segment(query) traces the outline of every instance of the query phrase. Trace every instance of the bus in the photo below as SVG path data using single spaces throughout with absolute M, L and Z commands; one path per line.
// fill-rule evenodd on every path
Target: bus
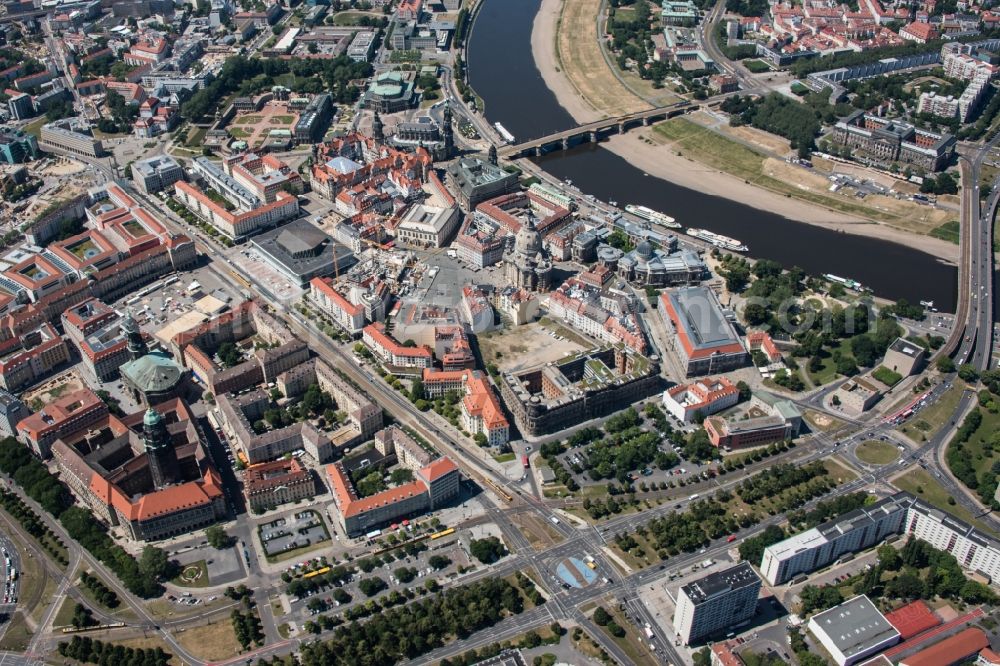
M 523 455 L 522 458 L 522 464 L 525 469 L 529 468 L 530 464 L 529 463 L 529 459 L 527 455 Z

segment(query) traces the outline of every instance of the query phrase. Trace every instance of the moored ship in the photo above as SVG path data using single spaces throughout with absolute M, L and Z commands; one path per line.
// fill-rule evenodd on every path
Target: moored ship
M 689 228 L 686 233 L 691 236 L 707 242 L 719 248 L 731 251 L 742 252 L 748 251 L 748 247 L 737 240 L 732 238 L 702 229 L 694 228 Z
M 670 228 L 680 228 L 680 224 L 676 222 L 674 218 L 644 206 L 629 204 L 624 207 L 627 212 L 650 222 Z

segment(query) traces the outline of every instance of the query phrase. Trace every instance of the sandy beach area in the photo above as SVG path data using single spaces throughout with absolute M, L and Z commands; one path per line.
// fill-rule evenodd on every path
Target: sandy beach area
M 741 179 L 676 154 L 667 147 L 642 142 L 640 130 L 621 135 L 613 135 L 601 145 L 650 175 L 708 194 L 733 200 L 798 221 L 838 231 L 891 241 L 931 254 L 953 264 L 957 263 L 959 252 L 958 245 L 936 238 L 908 232 L 797 200 L 748 184 Z M 531 41 L 534 60 L 544 80 L 559 102 L 577 122 L 585 124 L 603 117 L 578 95 L 571 82 L 560 72 L 555 52 L 555 41 L 562 0 L 543 0 L 533 25 Z
M 750 185 L 740 178 L 719 171 L 683 156 L 678 156 L 667 147 L 660 145 L 651 145 L 642 141 L 640 130 L 621 135 L 612 135 L 602 146 L 627 160 L 636 167 L 651 175 L 710 195 L 723 197 L 794 220 L 838 231 L 891 241 L 929 253 L 951 263 L 957 263 L 960 248 L 952 243 L 928 236 L 910 233 L 868 220 L 852 216 L 777 194 L 763 188 Z
M 556 34 L 563 0 L 542 0 L 539 11 L 536 15 L 532 29 L 531 42 L 533 58 L 546 84 L 553 92 L 559 102 L 576 121 L 581 124 L 603 119 L 604 115 L 596 110 L 578 94 L 569 79 L 559 71 L 558 61 L 555 44 Z

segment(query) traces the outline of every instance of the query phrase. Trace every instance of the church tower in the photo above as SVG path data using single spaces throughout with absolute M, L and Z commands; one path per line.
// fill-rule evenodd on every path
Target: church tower
M 444 159 L 450 158 L 454 152 L 454 138 L 452 124 L 452 112 L 450 107 L 450 103 L 446 103 L 444 108 L 442 132 L 444 147 Z
M 175 449 L 173 445 L 163 417 L 160 413 L 151 408 L 146 411 L 143 421 L 143 439 L 154 486 L 158 489 L 175 482 L 179 477 L 178 463 Z
M 132 315 L 130 309 L 126 314 L 120 329 L 127 339 L 127 349 L 132 362 L 148 354 L 148 348 L 142 335 L 138 324 Z

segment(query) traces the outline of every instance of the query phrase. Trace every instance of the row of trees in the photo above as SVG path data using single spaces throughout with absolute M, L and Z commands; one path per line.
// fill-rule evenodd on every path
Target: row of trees
M 68 534 L 117 575 L 130 592 L 144 598 L 156 597 L 162 593 L 161 581 L 173 576 L 177 567 L 169 562 L 164 551 L 152 546 L 146 546 L 138 560 L 113 541 L 104 526 L 86 509 L 71 505 L 71 497 L 65 486 L 39 461 L 31 455 L 25 447 L 12 438 L 0 439 L 0 471 L 11 476 L 33 500 L 58 519 Z
M 35 539 L 42 548 L 58 563 L 64 566 L 68 564 L 68 559 L 65 545 L 50 529 L 38 515 L 15 495 L 4 491 L 0 493 L 0 505 L 14 518 L 19 522 L 24 530 Z
M 265 641 L 265 637 L 260 619 L 254 609 L 248 607 L 243 610 L 234 609 L 231 613 L 230 617 L 236 637 L 244 650 L 249 649 L 252 645 L 262 646 Z
M 302 649 L 301 662 L 304 666 L 327 666 L 340 664 L 355 666 L 390 666 L 402 660 L 411 660 L 443 645 L 453 638 L 463 639 L 523 610 L 523 599 L 517 587 L 502 578 L 493 578 L 463 586 L 455 587 L 431 597 L 377 614 L 364 623 L 355 622 L 339 627 L 329 641 L 306 644 Z
M 102 580 L 85 571 L 81 576 L 81 583 L 95 598 L 100 604 L 110 609 L 115 609 L 121 604 L 118 595 L 104 584 Z
M 977 472 L 977 457 L 971 454 L 967 445 L 971 437 L 980 429 L 983 419 L 982 411 L 978 407 L 967 414 L 947 449 L 946 461 L 953 474 L 970 489 L 977 492 L 985 505 L 994 507 L 997 503 L 994 497 L 997 487 L 997 476 L 1000 471 L 1000 461 L 994 463 L 990 468 Z M 979 457 L 980 461 L 987 456 L 991 459 L 994 446 L 1000 449 L 1000 435 L 990 432 L 989 439 L 983 438 L 983 452 Z
M 800 466 L 788 464 L 780 464 L 762 471 L 744 480 L 737 488 L 737 493 L 747 504 L 753 504 L 764 499 L 776 497 L 789 488 L 805 483 L 817 477 L 828 474 L 823 461 L 816 461 L 804 466 Z
M 84 663 L 103 664 L 114 664 L 118 666 L 167 666 L 171 659 L 172 655 L 161 648 L 135 648 L 109 643 L 83 636 L 75 636 L 69 641 L 60 642 L 57 649 L 61 656 Z

